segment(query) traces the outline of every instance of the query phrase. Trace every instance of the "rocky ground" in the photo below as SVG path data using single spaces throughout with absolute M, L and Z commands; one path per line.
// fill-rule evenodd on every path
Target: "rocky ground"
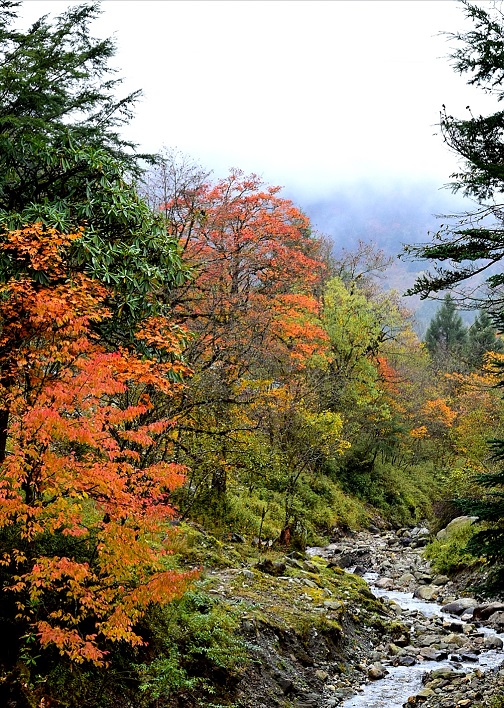
M 428 529 L 381 531 L 372 527 L 369 531 L 340 536 L 325 548 L 312 549 L 305 555 L 295 553 L 285 557 L 274 556 L 238 569 L 210 572 L 207 580 L 209 591 L 237 608 L 241 617 L 241 629 L 254 660 L 237 679 L 229 694 L 235 706 L 250 708 L 290 707 L 295 708 L 333 708 L 343 705 L 367 683 L 386 683 L 393 667 L 426 666 L 424 685 L 414 696 L 400 696 L 406 706 L 423 706 L 427 708 L 500 707 L 497 696 L 504 691 L 504 672 L 499 670 L 500 653 L 494 670 L 483 672 L 479 662 L 480 653 L 490 650 L 499 653 L 504 643 L 494 632 L 504 632 L 504 604 L 470 596 L 459 584 L 432 572 L 421 552 L 428 539 Z M 397 603 L 382 599 L 377 595 L 396 590 L 413 593 L 417 598 L 446 606 L 447 615 L 426 617 L 414 609 L 402 609 Z M 371 573 L 373 595 L 360 577 Z M 362 706 L 369 706 L 363 693 Z M 491 634 L 485 628 L 494 628 Z
M 503 649 L 503 641 L 496 633 L 504 633 L 504 603 L 483 601 L 481 597 L 469 596 L 464 584 L 433 573 L 428 562 L 423 558 L 422 550 L 429 536 L 428 529 L 419 527 L 412 530 L 403 529 L 398 532 L 360 533 L 351 538 L 347 538 L 318 551 L 333 562 L 362 574 L 373 573 L 372 590 L 376 593 L 391 591 L 411 592 L 418 599 L 435 602 L 443 609 L 443 615 L 426 617 L 415 609 L 403 609 L 396 603 L 388 603 L 396 613 L 398 619 L 408 627 L 408 633 L 395 642 L 380 641 L 368 656 L 366 670 L 368 680 L 387 680 L 387 672 L 390 666 L 411 666 L 429 662 L 449 662 L 449 666 L 431 670 L 424 677 L 422 690 L 415 696 L 405 697 L 404 706 L 424 706 L 428 708 L 452 708 L 494 706 L 504 706 L 504 699 L 499 703 L 498 694 L 504 695 L 504 671 L 499 669 L 500 658 L 494 657 L 495 669 L 486 672 L 478 665 L 480 653 L 492 650 L 496 653 Z

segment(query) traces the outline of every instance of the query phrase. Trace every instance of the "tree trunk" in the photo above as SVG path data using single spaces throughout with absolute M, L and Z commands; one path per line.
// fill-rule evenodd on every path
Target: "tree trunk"
M 0 409 L 0 465 L 5 460 L 6 454 L 6 450 L 8 431 L 9 413 L 9 409 Z

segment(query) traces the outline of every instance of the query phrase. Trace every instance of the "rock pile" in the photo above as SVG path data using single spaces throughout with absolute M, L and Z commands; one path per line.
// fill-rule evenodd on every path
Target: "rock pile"
M 445 576 L 433 573 L 428 562 L 422 557 L 422 550 L 430 537 L 427 527 L 420 526 L 411 530 L 405 529 L 377 534 L 361 533 L 342 539 L 324 549 L 312 549 L 312 553 L 322 553 L 330 562 L 363 575 L 371 580 L 373 593 L 394 597 L 394 591 L 412 593 L 415 598 L 429 602 L 434 601 L 443 614 L 437 616 L 434 612 L 426 616 L 416 609 L 401 607 L 393 601 L 391 606 L 399 622 L 409 630 L 391 642 L 381 643 L 374 647 L 363 667 L 369 681 L 385 680 L 389 669 L 394 666 L 414 666 L 428 662 L 440 662 L 440 667 L 426 673 L 422 689 L 414 696 L 404 698 L 406 707 L 423 705 L 427 708 L 454 708 L 491 706 L 491 697 L 504 690 L 504 672 L 499 669 L 495 654 L 503 649 L 503 640 L 493 632 L 504 632 L 504 602 L 482 603 L 478 598 L 461 596 L 458 587 Z M 481 653 L 492 651 L 495 670 L 484 672 L 479 665 Z M 325 706 L 336 706 L 342 703 L 327 696 Z

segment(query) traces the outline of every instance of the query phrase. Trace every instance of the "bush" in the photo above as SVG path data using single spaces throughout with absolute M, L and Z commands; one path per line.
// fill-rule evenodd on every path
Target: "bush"
M 450 535 L 443 539 L 434 539 L 425 549 L 425 555 L 427 559 L 431 561 L 432 567 L 436 572 L 450 575 L 464 569 L 472 567 L 479 564 L 481 561 L 467 550 L 467 546 L 470 540 L 477 532 L 475 527 L 469 523 L 453 531 Z
M 236 635 L 239 619 L 238 615 L 223 607 L 214 599 L 199 591 L 189 591 L 179 600 L 166 607 L 153 609 L 150 619 L 150 627 L 152 634 L 150 645 L 155 658 L 151 662 L 140 665 L 141 684 L 139 689 L 151 700 L 180 694 L 197 689 L 196 705 L 209 706 L 209 698 L 215 691 L 215 684 L 226 686 L 247 662 L 246 643 Z

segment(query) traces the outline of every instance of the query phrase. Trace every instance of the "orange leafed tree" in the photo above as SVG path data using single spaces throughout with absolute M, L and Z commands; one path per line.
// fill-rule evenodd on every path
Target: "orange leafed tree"
M 194 282 L 175 292 L 174 311 L 196 335 L 189 356 L 202 369 L 224 359 L 241 374 L 268 360 L 280 363 L 290 371 L 304 364 L 314 352 L 325 346 L 328 337 L 318 322 L 319 304 L 317 299 L 325 269 L 321 255 L 321 242 L 312 235 L 308 219 L 290 201 L 279 196 L 280 187 L 265 187 L 257 175 L 245 176 L 238 170 L 213 185 L 204 183 L 177 196 L 177 218 L 170 222 L 184 250 L 184 258 L 194 269 Z M 172 203 L 162 205 L 168 214 L 172 213 Z
M 177 180 L 173 180 L 173 196 L 162 205 L 171 236 L 177 237 L 183 252 L 183 261 L 192 268 L 193 281 L 173 291 L 172 306 L 175 318 L 193 334 L 185 355 L 195 373 L 184 404 L 190 413 L 184 421 L 185 428 L 179 439 L 181 457 L 192 469 L 192 482 L 201 471 L 198 483 L 190 485 L 199 493 L 223 498 L 231 477 L 229 459 L 234 457 L 236 470 L 244 466 L 248 454 L 243 445 L 243 434 L 261 428 L 262 421 L 253 417 L 253 403 L 266 395 L 269 386 L 293 385 L 316 355 L 327 349 L 328 338 L 319 318 L 321 288 L 325 273 L 321 242 L 311 231 L 309 221 L 292 202 L 279 196 L 280 187 L 266 187 L 256 175 L 246 176 L 236 169 L 214 185 L 198 178 L 191 187 L 186 181 L 177 190 Z
M 110 316 L 104 304 L 107 292 L 101 285 L 82 274 L 71 272 L 65 258 L 68 244 L 80 234 L 64 235 L 39 224 L 9 233 L 2 244 L 19 268 L 19 274 L 0 287 L 0 397 L 8 419 L 5 457 L 0 469 L 0 573 L 7 599 L 15 609 L 19 637 L 35 633 L 43 646 L 52 645 L 76 663 L 88 660 L 98 665 L 105 663 L 107 641 L 143 642 L 134 628 L 150 602 L 165 602 L 182 593 L 193 574 L 178 572 L 170 561 L 170 492 L 184 481 L 184 468 L 166 459 L 166 446 L 175 421 L 152 416 L 155 395 L 176 396 L 181 385 L 172 382 L 185 369 L 175 356 L 181 347 L 180 334 L 164 319 L 145 321 L 137 336 L 142 343 L 161 354 L 156 361 L 127 350 L 107 351 L 93 332 L 93 325 Z M 155 455 L 156 446 L 162 438 L 164 455 Z

